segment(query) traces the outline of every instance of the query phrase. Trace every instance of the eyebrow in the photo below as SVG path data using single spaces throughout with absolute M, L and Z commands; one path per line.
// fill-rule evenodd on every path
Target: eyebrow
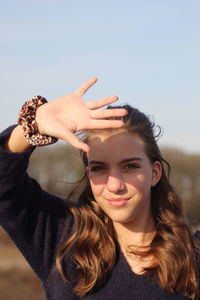
M 121 163 L 127 163 L 133 161 L 141 161 L 143 160 L 139 157 L 130 157 L 132 158 L 128 158 L 121 161 Z M 92 160 L 88 162 L 88 165 L 96 164 L 100 164 L 101 165 L 106 164 L 104 162 L 95 160 Z

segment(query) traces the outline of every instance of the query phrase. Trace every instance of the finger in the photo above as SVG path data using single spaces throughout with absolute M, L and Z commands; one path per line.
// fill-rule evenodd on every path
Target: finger
M 92 110 L 90 113 L 90 117 L 93 119 L 101 119 L 117 117 L 122 117 L 126 115 L 127 114 L 127 110 L 125 109 L 118 108 L 120 109 L 115 108 L 117 109 L 113 109 L 97 110 Z
M 90 128 L 87 129 L 103 129 L 120 128 L 124 127 L 125 124 L 124 123 L 122 120 L 92 120 L 91 123 Z
M 86 152 L 90 151 L 89 150 L 89 146 L 85 143 L 79 140 L 73 133 L 69 132 L 67 132 L 63 137 L 62 139 L 77 149 L 82 150 Z
M 96 83 L 97 79 L 98 78 L 94 77 L 92 78 L 91 78 L 82 84 L 74 93 L 75 94 L 78 96 L 83 96 L 90 87 Z
M 117 101 L 118 99 L 118 97 L 116 96 L 112 96 L 104 98 L 103 98 L 99 100 L 86 102 L 87 107 L 90 109 L 95 109 L 100 108 L 102 107 L 110 104 Z

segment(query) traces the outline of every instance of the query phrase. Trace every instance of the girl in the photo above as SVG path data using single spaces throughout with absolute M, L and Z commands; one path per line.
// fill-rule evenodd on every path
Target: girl
M 105 110 L 98 109 L 117 100 L 115 96 L 102 99 L 97 101 L 84 103 L 80 98 L 96 81 L 95 77 L 83 84 L 75 93 L 57 99 L 49 103 L 42 97 L 36 97 L 24 105 L 20 114 L 19 122 L 20 126 L 9 128 L 1 134 L 0 171 L 0 220 L 2 225 L 12 238 L 41 280 L 48 300 L 81 299 L 121 299 L 128 300 L 159 299 L 168 300 L 199 299 L 199 251 L 198 233 L 194 235 L 184 217 L 180 200 L 168 180 L 164 166 L 168 164 L 162 157 L 157 145 L 154 125 L 144 114 L 128 105 L 115 108 L 111 107 Z M 30 178 L 26 172 L 29 157 L 34 149 L 33 145 L 38 146 L 54 142 L 61 139 L 80 149 L 85 167 L 85 175 L 72 194 L 77 193 L 77 201 L 66 203 L 61 199 L 42 190 L 36 181 Z M 85 130 L 80 141 L 74 133 Z

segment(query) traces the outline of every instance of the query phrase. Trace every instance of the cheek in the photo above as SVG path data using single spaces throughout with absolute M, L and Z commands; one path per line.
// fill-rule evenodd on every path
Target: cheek
M 105 186 L 107 182 L 107 175 L 103 174 L 94 174 L 88 173 L 88 177 L 91 185 L 92 187 L 92 185 L 96 187 L 97 186 Z
M 90 178 L 90 184 L 92 192 L 95 198 L 96 198 L 101 195 L 102 191 L 103 191 L 103 187 L 104 185 L 99 183 L 97 180 L 91 180 Z
M 144 176 L 141 174 L 131 174 L 128 176 L 126 176 L 126 183 L 136 188 L 139 188 L 144 181 Z
M 138 174 L 135 176 L 130 176 L 126 181 L 128 189 L 132 189 L 134 191 L 139 191 L 143 193 L 149 193 L 151 189 L 151 176 L 146 176 L 143 174 Z
M 104 189 L 106 185 L 107 181 L 107 176 L 104 174 L 99 175 L 95 174 L 91 174 L 88 170 L 88 176 L 91 188 L 92 191 L 94 195 L 98 195 L 101 194 L 101 193 Z

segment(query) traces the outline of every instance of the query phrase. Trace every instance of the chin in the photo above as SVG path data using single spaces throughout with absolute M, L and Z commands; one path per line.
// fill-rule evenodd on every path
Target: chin
M 133 217 L 123 216 L 125 217 L 121 216 L 112 216 L 108 215 L 109 217 L 112 221 L 113 222 L 117 223 L 124 224 L 128 223 L 133 222 L 134 218 Z

